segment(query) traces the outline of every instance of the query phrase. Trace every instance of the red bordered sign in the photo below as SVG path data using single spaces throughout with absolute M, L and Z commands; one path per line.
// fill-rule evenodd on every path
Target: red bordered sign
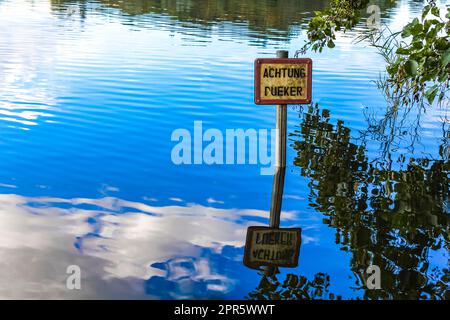
M 266 105 L 289 104 L 307 104 L 311 103 L 312 93 L 312 60 L 308 58 L 260 58 L 255 60 L 255 73 L 254 77 L 255 85 L 255 104 Z

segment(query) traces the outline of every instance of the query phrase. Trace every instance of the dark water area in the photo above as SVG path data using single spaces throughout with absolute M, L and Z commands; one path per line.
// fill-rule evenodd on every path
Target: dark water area
M 201 122 L 200 138 L 209 128 L 225 134 L 227 129 L 269 130 L 275 127 L 275 106 L 256 106 L 253 101 L 253 59 L 274 57 L 277 49 L 289 50 L 291 55 L 305 43 L 305 25 L 314 12 L 327 6 L 328 1 L 177 0 L 65 1 L 0 0 L 0 298 L 279 299 L 420 299 L 450 299 L 449 118 L 446 110 L 438 106 L 394 110 L 374 82 L 386 67 L 381 56 L 364 42 L 355 43 L 354 36 L 365 30 L 365 17 L 355 31 L 337 36 L 336 48 L 306 55 L 313 59 L 313 104 L 288 107 L 288 147 L 281 227 L 302 227 L 302 240 L 298 268 L 281 268 L 275 276 L 245 267 L 242 262 L 247 227 L 268 224 L 273 175 L 261 174 L 266 164 L 176 164 L 173 160 L 173 133 L 183 129 L 194 137 Z M 424 1 L 375 1 L 381 8 L 382 23 L 396 30 L 419 14 Z M 66 290 L 67 269 L 71 264 L 81 267 L 82 290 Z M 381 269 L 381 290 L 366 289 L 366 269 L 374 263 Z

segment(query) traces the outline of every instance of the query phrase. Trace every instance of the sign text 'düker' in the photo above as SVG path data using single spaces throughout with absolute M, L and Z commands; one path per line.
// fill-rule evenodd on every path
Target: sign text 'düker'
M 311 101 L 312 85 L 312 60 L 308 58 L 269 58 L 255 59 L 255 104 L 309 104 Z

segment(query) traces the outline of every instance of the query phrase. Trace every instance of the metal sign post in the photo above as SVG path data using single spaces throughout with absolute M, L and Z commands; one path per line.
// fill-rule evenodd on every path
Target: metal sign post
M 282 200 L 284 188 L 284 184 L 286 165 L 286 151 L 287 129 L 287 104 L 281 104 L 276 106 L 276 126 L 275 157 L 274 176 L 271 199 L 270 215 L 269 226 L 272 228 L 279 228 L 280 224 L 281 216 Z M 265 274 L 268 276 L 273 276 L 279 272 L 277 266 L 267 265 L 265 269 Z M 285 50 L 277 50 L 277 58 L 288 58 L 289 52 Z M 298 253 L 297 258 L 298 260 Z
M 274 176 L 271 199 L 269 227 L 248 227 L 244 259 L 244 264 L 251 268 L 266 266 L 265 275 L 277 274 L 278 266 L 287 267 L 293 267 L 297 265 L 301 239 L 301 228 L 280 228 L 280 223 L 286 166 L 287 120 L 287 104 L 307 104 L 311 103 L 312 87 L 312 60 L 307 58 L 299 58 L 289 59 L 287 50 L 277 50 L 277 58 L 261 58 L 255 60 L 255 104 L 264 105 L 277 105 L 276 114 L 276 130 Z
M 277 104 L 276 115 L 276 132 L 274 178 L 271 200 L 270 215 L 270 227 L 279 229 L 286 165 L 287 116 L 287 104 L 307 104 L 311 102 L 312 88 L 312 60 L 308 58 L 297 58 L 289 59 L 289 52 L 285 50 L 278 50 L 275 58 L 260 58 L 255 60 L 255 104 L 270 105 Z
M 276 114 L 276 131 L 275 156 L 274 177 L 271 200 L 270 215 L 270 220 L 269 225 L 273 228 L 279 228 L 282 204 L 282 198 L 283 194 L 286 165 L 286 151 L 287 129 L 287 107 L 286 103 L 281 105 L 277 105 Z M 277 58 L 288 58 L 288 51 L 280 50 L 277 53 Z

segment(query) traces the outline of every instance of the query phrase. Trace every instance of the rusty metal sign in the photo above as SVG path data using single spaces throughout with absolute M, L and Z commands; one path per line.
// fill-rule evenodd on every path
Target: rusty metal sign
M 259 227 L 253 226 L 248 228 L 244 256 L 244 265 L 256 269 L 263 266 L 296 267 L 298 264 L 298 260 L 301 241 L 301 228 L 281 228 Z
M 268 105 L 297 104 L 308 104 L 311 102 L 312 90 L 312 60 L 308 58 L 260 58 L 255 60 L 255 104 Z

